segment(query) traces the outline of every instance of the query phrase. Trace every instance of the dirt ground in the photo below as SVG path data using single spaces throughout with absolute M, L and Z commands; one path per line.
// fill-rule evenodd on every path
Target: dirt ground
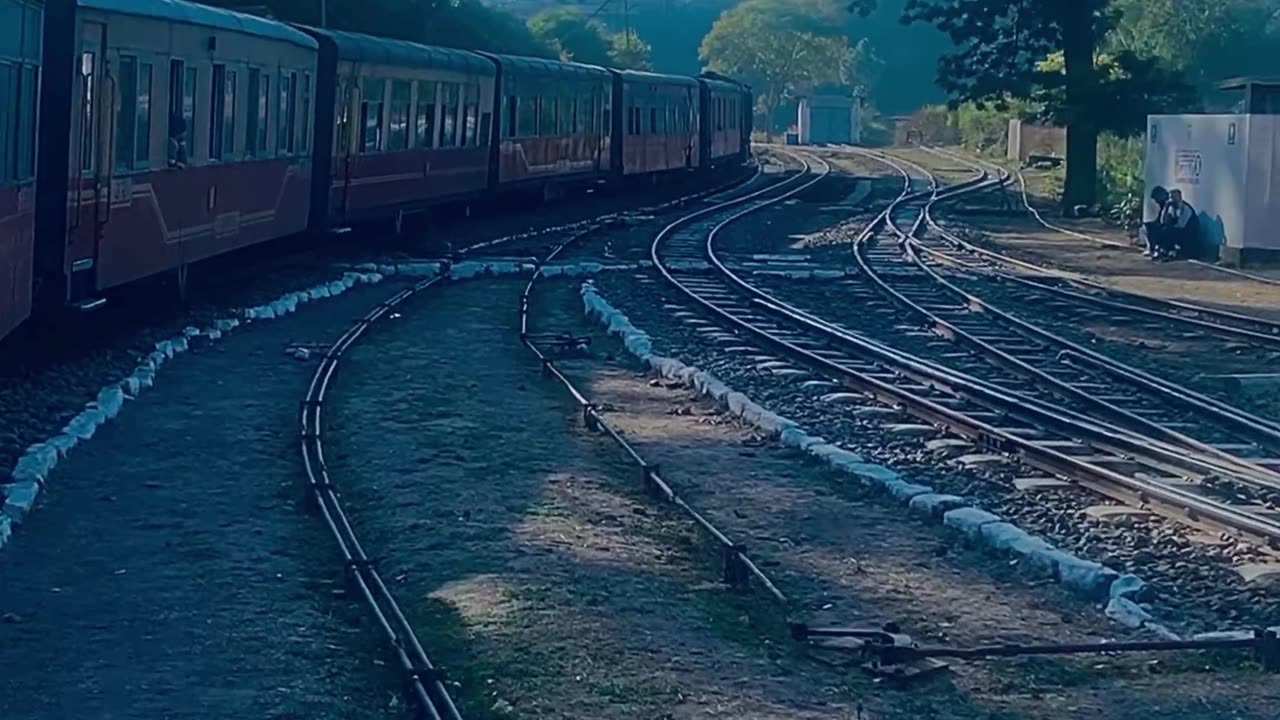
M 379 666 L 385 656 L 359 606 L 334 597 L 341 571 L 335 548 L 318 520 L 303 511 L 296 411 L 315 366 L 283 355 L 287 342 L 328 342 L 371 305 L 393 292 L 390 284 L 354 290 L 342 297 L 304 308 L 287 320 L 246 328 L 211 346 L 197 349 L 165 366 L 155 386 L 71 454 L 54 472 L 41 504 L 17 534 L 0 563 L 0 716 L 10 720 L 44 720 L 69 717 L 127 719 L 205 718 L 342 719 L 402 716 L 394 705 L 397 680 Z
M 1205 679 L 1191 663 L 1116 658 L 1011 662 L 969 667 L 909 692 L 892 691 L 854 671 L 829 669 L 806 656 L 785 637 L 778 613 L 760 596 L 740 597 L 720 585 L 718 565 L 687 519 L 656 506 L 641 490 L 638 472 L 613 444 L 580 428 L 580 415 L 557 385 L 542 377 L 511 331 L 518 281 L 457 285 L 407 306 L 395 324 L 376 330 L 345 362 L 329 421 L 331 468 L 346 492 L 361 533 L 384 552 L 384 571 L 398 582 L 413 623 L 454 682 L 467 717 L 516 718 L 1075 718 L 1087 713 L 1106 718 L 1264 718 L 1276 696 L 1248 670 L 1221 670 Z M 575 286 L 568 282 L 544 286 L 535 299 L 536 331 L 591 332 L 590 357 L 563 360 L 563 366 L 690 501 L 748 546 L 798 603 L 797 610 L 823 622 L 871 623 L 894 619 L 931 643 L 1113 635 L 1094 609 L 1065 598 L 1057 588 L 1029 588 L 999 563 L 954 547 L 933 526 L 906 521 L 889 505 L 765 442 L 688 394 L 651 382 L 582 319 Z

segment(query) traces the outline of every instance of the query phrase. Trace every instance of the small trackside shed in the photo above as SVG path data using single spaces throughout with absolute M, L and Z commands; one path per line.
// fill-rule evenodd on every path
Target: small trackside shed
M 857 96 L 843 93 L 830 92 L 817 94 L 800 99 L 798 109 L 799 142 L 804 145 L 817 144 L 857 144 L 861 142 L 861 100 Z

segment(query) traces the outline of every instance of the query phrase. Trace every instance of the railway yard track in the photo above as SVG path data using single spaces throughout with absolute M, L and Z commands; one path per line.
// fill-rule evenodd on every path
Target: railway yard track
M 290 438 L 304 483 L 305 506 L 332 544 L 297 572 L 331 574 L 334 597 L 363 607 L 358 619 L 319 604 L 390 651 L 366 684 L 404 687 L 385 708 L 348 717 L 398 716 L 406 697 L 416 717 L 440 719 L 536 717 L 984 718 L 999 717 L 1269 717 L 1275 678 L 1235 655 L 1200 655 L 1186 664 L 1122 650 L 1253 649 L 1267 669 L 1280 669 L 1275 630 L 1280 614 L 1280 424 L 1268 401 L 1245 401 L 1195 369 L 1204 358 L 1228 352 L 1227 371 L 1256 367 L 1280 354 L 1280 323 L 1217 307 L 1117 291 L 1087 277 L 1014 257 L 971 229 L 1006 206 L 1012 178 L 998 167 L 941 150 L 761 149 L 752 175 L 658 205 L 473 244 L 439 263 L 440 271 L 344 303 L 355 324 L 312 321 L 306 341 L 283 342 L 307 365 L 278 392 L 302 391 Z M 876 677 L 903 680 L 943 667 L 929 658 L 988 658 L 1086 652 L 1088 660 L 1001 659 L 956 665 L 951 679 L 894 692 L 848 668 L 866 663 Z M 1229 684 L 1190 671 L 1216 663 Z M 585 302 L 588 318 L 565 309 Z

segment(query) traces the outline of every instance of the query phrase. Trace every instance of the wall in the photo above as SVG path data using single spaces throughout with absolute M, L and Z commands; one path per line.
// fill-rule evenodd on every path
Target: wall
M 1240 249 L 1248 242 L 1273 242 L 1263 230 L 1258 212 L 1271 204 L 1270 199 L 1249 191 L 1249 186 L 1268 187 L 1272 169 L 1270 148 L 1274 143 L 1274 122 L 1256 124 L 1257 133 L 1250 133 L 1250 118 L 1263 116 L 1228 115 L 1162 115 L 1149 117 L 1144 169 L 1145 198 L 1149 198 L 1154 187 L 1161 186 L 1169 190 L 1178 189 L 1198 213 L 1202 233 L 1209 245 Z M 1266 157 L 1250 160 L 1254 147 L 1267 149 Z
M 1017 119 L 1010 119 L 1009 127 L 1006 158 L 1024 164 L 1031 155 L 1049 156 L 1065 158 L 1066 137 L 1064 128 L 1027 123 Z

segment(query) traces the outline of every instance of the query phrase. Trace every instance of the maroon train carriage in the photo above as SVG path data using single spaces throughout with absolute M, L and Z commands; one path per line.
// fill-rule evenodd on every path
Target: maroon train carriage
M 730 80 L 703 76 L 698 81 L 701 87 L 701 117 L 700 138 L 707 167 L 718 166 L 731 161 L 740 161 L 744 159 L 748 148 L 743 131 L 744 103 L 749 102 L 749 94 L 744 94 L 744 86 Z
M 538 59 L 486 54 L 497 66 L 501 96 L 493 108 L 501 121 L 495 127 L 496 141 L 493 160 L 497 186 L 504 187 L 526 184 L 587 180 L 604 177 L 610 168 L 610 140 L 611 74 L 599 67 Z
M 614 97 L 622 99 L 616 103 L 623 109 L 614 121 L 614 134 L 622 140 L 614 150 L 613 163 L 625 176 L 699 167 L 700 152 L 698 134 L 699 83 L 692 78 L 635 71 L 614 71 Z
M 5 109 L 0 115 L 0 338 L 4 337 L 28 316 L 31 310 L 33 281 L 36 125 L 42 35 L 43 3 L 17 0 L 0 0 L 0 105 Z
M 314 223 L 319 228 L 482 194 L 488 187 L 491 131 L 496 75 L 494 63 L 476 54 L 363 35 L 305 28 L 320 43 L 319 90 L 316 120 Z
M 98 291 L 178 268 L 181 279 L 188 264 L 222 253 L 305 230 L 310 202 L 310 143 L 317 42 L 310 36 L 280 23 L 177 0 L 80 0 L 73 14 L 50 15 L 44 48 L 48 77 L 58 79 L 44 88 L 41 117 L 61 119 L 46 125 L 40 141 L 41 173 L 37 218 L 43 270 L 63 277 L 69 302 L 91 306 Z M 53 58 L 68 72 L 53 74 Z

